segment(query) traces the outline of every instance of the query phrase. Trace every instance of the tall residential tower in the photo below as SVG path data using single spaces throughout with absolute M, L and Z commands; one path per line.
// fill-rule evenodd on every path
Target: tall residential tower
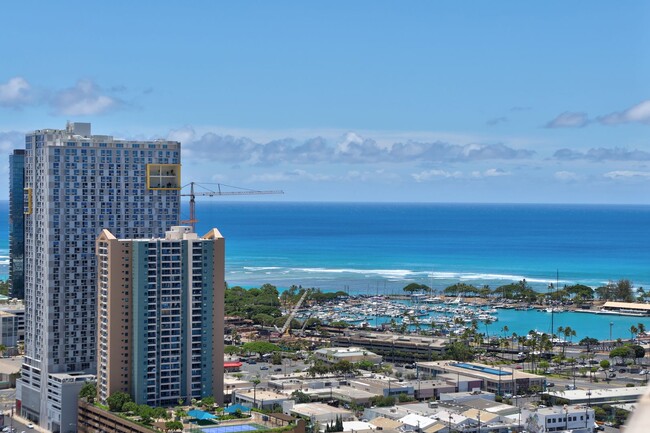
M 102 229 L 108 229 L 118 237 L 141 238 L 161 237 L 170 227 L 178 224 L 180 211 L 180 143 L 160 140 L 143 141 L 117 140 L 110 136 L 91 135 L 90 123 L 69 123 L 65 130 L 43 129 L 27 134 L 25 146 L 25 358 L 16 392 L 16 411 L 54 433 L 75 431 L 76 415 L 76 401 L 63 398 L 67 387 L 81 387 L 81 382 L 70 379 L 85 374 L 94 373 L 96 368 L 97 281 L 95 241 Z
M 224 326 L 225 256 L 224 239 L 217 230 L 213 229 L 200 239 L 189 227 L 177 226 L 168 231 L 164 239 L 117 239 L 109 230 L 103 230 L 97 239 L 98 281 L 98 352 L 97 381 L 98 399 L 104 403 L 109 396 L 119 391 L 129 393 L 136 403 L 155 407 L 176 405 L 180 399 L 184 401 L 211 396 L 219 403 L 223 404 L 223 365 L 224 353 L 223 332 Z
M 22 149 L 16 149 L 9 157 L 9 196 L 10 200 L 9 215 L 10 254 L 9 273 L 9 277 L 11 284 L 11 289 L 10 296 L 15 298 L 24 299 L 24 185 L 24 169 L 25 151 Z

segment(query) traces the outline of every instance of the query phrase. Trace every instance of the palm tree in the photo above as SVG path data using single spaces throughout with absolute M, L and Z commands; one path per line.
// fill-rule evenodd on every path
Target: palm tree
M 257 407 L 256 406 L 256 389 L 257 387 L 260 383 L 261 382 L 259 378 L 257 377 L 256 377 L 250 381 L 253 385 L 254 389 L 254 395 L 253 408 Z
M 633 324 L 630 328 L 631 338 L 631 340 L 634 340 L 635 334 L 636 336 L 639 332 L 639 329 L 634 325 Z
M 638 329 L 638 333 L 641 334 L 645 334 L 646 332 L 646 328 L 644 324 L 642 323 L 638 323 L 637 327 Z

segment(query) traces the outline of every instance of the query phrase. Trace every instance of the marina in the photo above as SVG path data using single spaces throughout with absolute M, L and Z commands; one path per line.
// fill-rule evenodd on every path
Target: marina
M 315 318 L 326 324 L 345 322 L 354 327 L 361 328 L 381 328 L 404 332 L 441 335 L 449 335 L 460 334 L 472 326 L 479 332 L 491 337 L 507 337 L 527 335 L 531 331 L 550 333 L 552 323 L 557 335 L 559 327 L 569 327 L 577 332 L 572 338 L 572 343 L 586 337 L 602 340 L 630 339 L 630 328 L 641 323 L 650 329 L 650 318 L 646 316 L 629 315 L 625 313 L 610 312 L 604 313 L 600 310 L 567 310 L 563 308 L 552 308 L 493 303 L 486 303 L 485 300 L 466 302 L 458 299 L 440 300 L 433 302 L 426 302 L 428 298 L 420 297 L 399 299 L 382 296 L 358 296 L 340 300 L 319 306 L 316 312 L 313 308 L 300 310 L 295 317 L 301 321 L 310 317 Z

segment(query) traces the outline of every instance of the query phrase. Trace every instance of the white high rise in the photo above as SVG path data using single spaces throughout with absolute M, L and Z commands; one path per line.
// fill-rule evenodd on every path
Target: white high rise
M 69 123 L 65 130 L 44 129 L 27 134 L 25 154 L 25 360 L 17 386 L 16 411 L 52 432 L 76 432 L 76 400 L 74 391 L 83 384 L 82 377 L 95 372 L 96 361 L 97 294 L 95 240 L 103 228 L 122 238 L 141 238 L 162 237 L 171 226 L 178 225 L 180 212 L 180 143 L 160 140 L 144 141 L 117 140 L 110 136 L 91 135 L 90 123 Z

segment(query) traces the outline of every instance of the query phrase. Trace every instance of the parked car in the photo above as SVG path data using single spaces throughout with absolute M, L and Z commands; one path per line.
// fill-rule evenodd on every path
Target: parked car
M 260 367 L 260 370 L 268 370 L 269 368 L 270 367 L 264 365 Z
M 615 378 L 616 376 L 616 374 L 614 373 L 610 373 L 609 376 L 609 378 Z
M 553 382 L 550 382 L 545 385 L 547 386 L 545 387 L 550 388 L 555 386 Z
M 273 370 L 276 372 L 281 372 L 282 370 L 282 368 L 280 367 L 278 367 Z

